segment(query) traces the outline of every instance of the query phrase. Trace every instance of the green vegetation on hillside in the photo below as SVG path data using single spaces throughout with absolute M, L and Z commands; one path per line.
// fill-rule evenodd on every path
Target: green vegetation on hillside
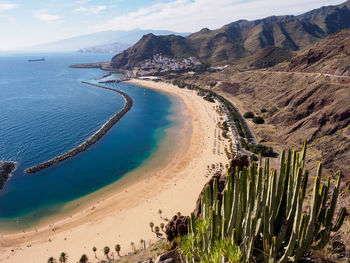
M 292 261 L 297 261 L 310 249 L 322 249 L 328 243 L 331 233 L 339 230 L 346 216 L 346 209 L 342 208 L 338 217 L 334 218 L 340 185 L 341 173 L 338 173 L 335 186 L 330 186 L 331 179 L 322 180 L 322 164 L 319 164 L 310 200 L 306 201 L 305 197 L 308 192 L 308 186 L 309 171 L 304 171 L 306 151 L 306 142 L 301 153 L 290 150 L 286 153 L 282 151 L 279 172 L 279 176 L 275 169 L 269 167 L 269 159 L 265 160 L 265 167 L 261 166 L 263 160 L 260 159 L 258 168 L 254 162 L 248 167 L 227 176 L 224 191 L 219 193 L 219 183 L 217 178 L 205 188 L 201 200 L 201 217 L 197 220 L 192 212 L 188 224 L 188 234 L 179 240 L 180 250 L 186 262 L 251 262 L 286 263 Z M 302 207 L 310 207 L 307 211 Z
M 254 118 L 254 113 L 252 112 L 247 112 L 242 116 L 245 118 Z
M 263 117 L 259 116 L 254 116 L 252 121 L 257 124 L 263 124 L 265 122 Z
M 260 154 L 265 157 L 270 157 L 273 155 L 273 151 L 272 147 L 267 146 L 260 144 L 253 144 L 247 143 L 245 139 L 243 138 L 241 138 L 240 141 L 243 148 L 256 154 Z

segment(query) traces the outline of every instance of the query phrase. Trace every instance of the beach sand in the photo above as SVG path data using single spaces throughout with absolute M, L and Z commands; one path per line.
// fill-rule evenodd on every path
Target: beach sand
M 40 228 L 36 231 L 24 232 L 0 236 L 0 262 L 46 262 L 50 256 L 57 258 L 61 252 L 66 252 L 69 256 L 69 262 L 77 262 L 82 254 L 87 254 L 91 262 L 98 262 L 94 255 L 92 248 L 96 245 L 98 258 L 103 259 L 103 246 L 109 246 L 113 252 L 116 244 L 121 244 L 121 256 L 132 250 L 129 243 L 134 242 L 137 248 L 141 248 L 140 239 L 146 240 L 147 246 L 158 239 L 150 229 L 149 222 L 153 222 L 159 226 L 161 222 L 165 223 L 164 218 L 170 218 L 178 212 L 188 216 L 193 210 L 200 191 L 210 175 L 206 166 L 215 163 L 221 163 L 225 165 L 228 161 L 224 151 L 224 145 L 228 146 L 228 140 L 218 140 L 220 132 L 217 123 L 220 117 L 214 108 L 217 104 L 207 102 L 194 91 L 182 89 L 166 83 L 135 79 L 128 82 L 175 95 L 182 99 L 186 106 L 184 110 L 189 117 L 188 124 L 184 125 L 180 139 L 176 144 L 176 150 L 172 155 L 171 161 L 157 169 L 157 167 L 147 172 L 138 180 L 134 180 L 112 191 L 102 198 L 89 204 L 89 207 L 64 219 Z M 163 211 L 160 218 L 158 212 L 159 208 Z

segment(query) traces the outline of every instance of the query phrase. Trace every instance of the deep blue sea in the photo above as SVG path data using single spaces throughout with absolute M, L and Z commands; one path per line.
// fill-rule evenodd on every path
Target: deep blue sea
M 128 172 L 136 168 L 154 152 L 165 135 L 165 129 L 171 126 L 172 102 L 168 96 L 142 87 L 124 83 L 116 84 L 115 87 L 129 94 L 134 102 L 132 109 L 98 142 L 84 152 L 57 165 L 33 174 L 24 174 L 24 169 L 59 155 L 79 145 L 94 133 L 110 118 L 123 107 L 124 99 L 116 93 L 82 84 L 81 81 L 92 81 L 106 73 L 98 69 L 72 69 L 67 67 L 73 64 L 106 61 L 111 60 L 111 55 L 101 54 L 75 54 L 0 55 L 0 160 L 14 161 L 18 162 L 17 169 L 0 193 L 0 224 L 10 220 L 19 220 L 29 214 L 33 218 L 46 216 L 55 212 L 55 207 L 93 192 L 116 181 Z M 46 62 L 28 62 L 27 59 L 46 57 Z

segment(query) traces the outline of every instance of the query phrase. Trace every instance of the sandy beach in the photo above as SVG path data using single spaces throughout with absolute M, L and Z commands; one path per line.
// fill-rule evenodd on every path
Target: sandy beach
M 103 259 L 103 246 L 109 246 L 112 252 L 116 244 L 121 244 L 121 255 L 131 251 L 130 243 L 134 242 L 137 248 L 141 248 L 140 239 L 145 239 L 148 244 L 158 239 L 150 229 L 149 224 L 151 220 L 158 226 L 166 218 L 170 218 L 179 211 L 186 216 L 193 211 L 198 195 L 210 175 L 206 166 L 215 163 L 225 165 L 228 161 L 224 151 L 224 145 L 228 146 L 228 140 L 219 139 L 220 130 L 217 126 L 220 117 L 215 108 L 216 104 L 204 100 L 193 91 L 182 89 L 166 83 L 135 79 L 128 82 L 180 97 L 185 105 L 185 113 L 188 117 L 188 122 L 182 127 L 180 139 L 176 143 L 176 150 L 172 155 L 171 161 L 157 168 L 156 166 L 146 172 L 137 180 L 132 181 L 112 191 L 102 198 L 95 200 L 86 208 L 61 220 L 39 228 L 33 231 L 4 235 L 0 236 L 0 262 L 46 262 L 50 256 L 57 258 L 61 252 L 66 252 L 69 256 L 69 262 L 77 262 L 82 254 L 87 254 L 91 262 L 97 262 L 92 249 L 93 245 L 97 247 L 97 256 Z M 163 211 L 161 219 L 158 213 L 159 208 Z

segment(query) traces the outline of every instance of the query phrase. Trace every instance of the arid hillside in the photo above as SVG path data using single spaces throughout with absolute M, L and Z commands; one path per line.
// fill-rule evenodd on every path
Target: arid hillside
M 242 112 L 251 111 L 264 117 L 266 123 L 258 125 L 251 123 L 259 140 L 268 145 L 272 145 L 277 151 L 282 147 L 297 147 L 301 145 L 303 140 L 308 139 L 310 147 L 310 157 L 314 160 L 322 161 L 327 169 L 334 172 L 340 169 L 349 180 L 350 176 L 350 79 L 348 71 L 350 60 L 349 52 L 350 48 L 350 30 L 345 30 L 334 35 L 305 50 L 297 52 L 290 61 L 265 70 L 239 71 L 233 67 L 228 67 L 224 71 L 189 77 L 183 77 L 183 81 L 196 83 L 197 85 L 206 86 L 216 84 L 213 89 L 230 99 L 239 107 Z M 262 108 L 266 109 L 267 113 L 261 113 Z
M 274 68 L 273 70 L 286 71 L 319 73 L 323 73 L 340 76 L 346 76 L 350 77 L 350 58 L 349 60 L 350 52 L 350 30 L 343 30 L 333 35 L 309 48 L 299 52 L 289 61 L 282 63 Z

